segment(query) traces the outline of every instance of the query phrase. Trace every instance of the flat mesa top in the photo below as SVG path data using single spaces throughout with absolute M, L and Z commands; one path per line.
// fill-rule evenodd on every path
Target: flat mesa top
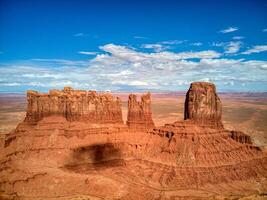
M 49 92 L 47 93 L 43 93 L 33 90 L 27 90 L 27 95 L 30 96 L 44 97 L 45 96 L 89 96 L 102 97 L 113 98 L 112 94 L 109 92 L 97 92 L 94 90 L 76 90 L 70 87 L 64 87 L 64 89 L 63 90 L 59 90 L 55 89 L 49 90 Z
M 190 84 L 190 88 L 198 89 L 203 88 L 211 88 L 216 89 L 216 88 L 215 84 L 208 82 L 195 82 Z

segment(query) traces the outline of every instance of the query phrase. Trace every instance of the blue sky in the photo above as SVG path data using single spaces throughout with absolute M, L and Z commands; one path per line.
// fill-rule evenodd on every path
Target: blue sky
M 87 89 L 121 91 L 137 91 L 141 90 L 162 91 L 169 91 L 186 90 L 192 81 L 208 81 L 216 83 L 218 91 L 267 91 L 267 0 L 213 1 L 136 1 L 115 1 L 111 0 L 101 1 L 71 0 L 0 0 L 0 92 L 22 92 L 28 89 L 34 89 L 45 91 L 51 88 L 61 88 L 69 85 L 76 88 Z

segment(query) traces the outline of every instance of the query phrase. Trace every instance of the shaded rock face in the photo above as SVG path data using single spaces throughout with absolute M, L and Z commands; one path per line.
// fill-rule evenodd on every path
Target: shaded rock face
M 127 124 L 129 128 L 138 129 L 147 129 L 155 127 L 154 123 L 152 119 L 151 102 L 150 96 L 151 97 L 150 93 L 148 93 L 141 96 L 141 102 L 138 102 L 137 100 L 137 96 L 133 94 L 130 94 L 128 100 L 128 109 Z
M 214 84 L 205 82 L 195 82 L 191 84 L 189 89 L 186 95 L 185 103 L 184 118 L 185 120 L 189 119 L 194 121 L 201 125 L 209 126 L 213 128 L 223 128 L 222 121 L 221 122 L 222 114 L 222 109 L 221 102 L 217 94 L 216 93 L 216 88 Z
M 243 143 L 252 144 L 252 140 L 250 136 L 243 133 L 244 132 L 238 131 L 231 131 L 230 133 L 230 137 L 238 142 Z
M 69 87 L 65 87 L 62 91 L 58 90 L 50 90 L 48 94 L 42 94 L 31 90 L 27 92 L 27 97 L 28 105 L 26 117 L 24 122 L 37 122 L 44 118 L 52 115 L 56 115 L 65 117 L 69 121 L 85 121 L 95 123 L 123 123 L 122 116 L 121 102 L 119 98 L 115 98 L 110 94 L 98 94 L 94 91 L 74 90 Z

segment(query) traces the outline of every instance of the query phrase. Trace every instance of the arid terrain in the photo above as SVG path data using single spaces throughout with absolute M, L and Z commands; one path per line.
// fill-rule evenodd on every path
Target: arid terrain
M 137 0 L 0 0 L 0 200 L 267 200 L 267 10 L 267 0 L 222 1 Z
M 223 121 L 225 128 L 232 130 L 239 130 L 245 132 L 250 135 L 255 143 L 259 146 L 267 146 L 267 93 L 221 93 L 220 97 L 223 103 Z M 183 119 L 185 92 L 174 92 L 172 93 L 152 93 L 152 107 L 153 119 L 156 126 L 161 126 L 167 123 Z M 18 123 L 24 119 L 26 112 L 26 107 L 27 103 L 25 94 L 0 94 L 0 132 L 1 134 L 9 132 L 16 127 Z M 126 121 L 127 115 L 127 103 L 128 93 L 114 93 L 114 96 L 119 96 L 122 100 L 122 109 L 124 122 Z
M 222 99 L 217 95 L 215 84 L 204 82 L 193 82 L 186 93 L 157 93 L 133 94 L 119 93 L 113 94 L 82 90 L 76 90 L 70 87 L 66 87 L 62 90 L 51 89 L 47 94 L 31 90 L 27 91 L 27 97 L 19 95 L 7 95 L 1 97 L 2 123 L 2 132 L 0 140 L 0 198 L 7 200 L 31 200 L 52 199 L 56 200 L 101 199 L 141 200 L 206 199 L 266 199 L 267 183 L 267 162 L 266 139 L 265 133 L 266 99 L 263 94 L 222 94 Z M 27 98 L 27 107 L 25 103 Z

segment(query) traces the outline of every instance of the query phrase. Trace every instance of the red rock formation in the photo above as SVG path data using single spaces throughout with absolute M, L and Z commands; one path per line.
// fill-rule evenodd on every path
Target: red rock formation
M 238 131 L 231 131 L 230 133 L 230 137 L 238 142 L 243 143 L 252 144 L 252 141 L 250 136 L 243 133 L 244 132 Z
M 214 84 L 205 82 L 195 82 L 191 84 L 189 89 L 186 95 L 185 104 L 184 119 L 187 120 L 187 119 L 192 120 L 201 125 L 209 126 L 215 128 L 223 128 L 222 121 L 221 122 L 222 113 L 222 109 L 221 102 L 217 94 L 216 93 L 216 88 Z
M 30 113 L 37 113 L 37 120 L 40 112 L 33 112 L 37 106 L 42 112 L 48 113 L 53 110 L 56 115 L 46 117 L 42 120 L 35 123 L 22 122 L 15 131 L 7 135 L 3 144 L 0 148 L 0 199 L 101 199 L 141 200 L 164 199 L 222 199 L 222 197 L 237 198 L 247 195 L 266 193 L 267 189 L 267 154 L 261 148 L 253 146 L 249 138 L 244 133 L 225 130 L 221 126 L 215 127 L 221 122 L 214 117 L 211 125 L 208 120 L 213 116 L 221 116 L 216 109 L 220 110 L 219 103 L 213 105 L 218 99 L 214 90 L 207 92 L 211 88 L 204 83 L 199 92 L 188 93 L 188 98 L 195 97 L 186 101 L 195 106 L 186 109 L 195 111 L 188 114 L 190 120 L 178 121 L 149 131 L 143 130 L 129 131 L 125 124 L 92 124 L 85 121 L 68 121 L 63 113 L 57 114 L 58 109 L 52 109 L 54 105 L 51 100 L 47 101 L 48 95 L 44 95 L 45 101 L 30 99 Z M 135 127 L 154 125 L 151 117 L 150 94 L 143 96 L 141 102 L 137 102 L 135 94 L 129 96 L 129 108 L 128 125 Z M 70 89 L 64 89 L 62 104 L 79 105 L 73 100 L 77 98 Z M 73 117 L 73 111 L 70 106 L 68 116 Z M 202 105 L 211 101 L 213 106 Z M 72 98 L 64 98 L 65 92 Z M 34 98 L 41 95 L 33 93 Z M 35 119 L 35 115 L 31 115 Z
M 42 94 L 31 90 L 27 92 L 27 96 L 28 104 L 27 112 L 25 120 L 27 122 L 35 122 L 39 121 L 45 117 L 55 115 L 61 116 L 65 117 L 68 121 L 83 121 L 95 123 L 123 123 L 122 117 L 121 102 L 119 98 L 114 99 L 111 94 L 106 93 L 104 94 L 98 94 L 94 91 L 74 90 L 69 87 L 65 87 L 62 91 L 56 90 L 50 90 L 48 94 Z
M 138 102 L 137 100 L 137 96 L 133 94 L 131 94 L 129 95 L 128 104 L 128 109 L 127 124 L 129 128 L 136 129 L 145 129 L 154 128 L 155 126 L 153 121 L 152 118 L 151 104 L 150 93 L 148 93 L 141 96 L 141 102 Z

